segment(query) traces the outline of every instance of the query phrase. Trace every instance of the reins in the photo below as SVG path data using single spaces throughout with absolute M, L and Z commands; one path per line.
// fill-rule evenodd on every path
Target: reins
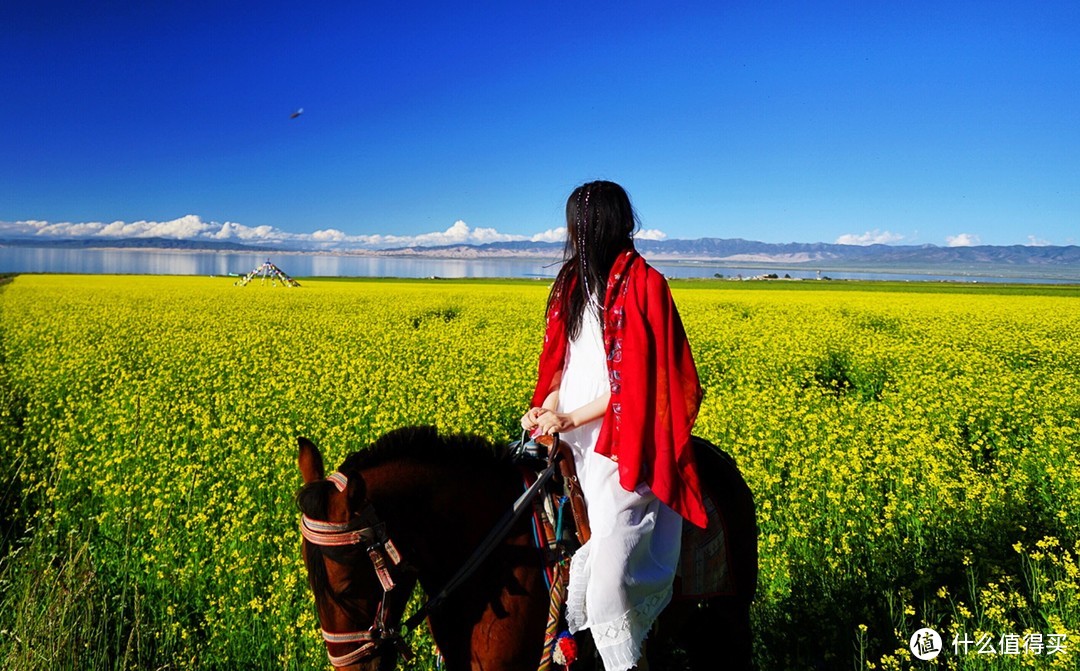
M 513 526 L 529 508 L 532 502 L 552 476 L 557 465 L 557 450 L 552 450 L 547 467 L 539 475 L 534 483 L 516 500 L 470 557 L 435 597 L 430 598 L 411 616 L 402 625 L 404 629 L 412 629 L 424 619 L 432 611 L 438 608 L 451 592 L 470 577 L 505 537 Z M 558 443 L 558 434 L 555 434 L 556 446 Z

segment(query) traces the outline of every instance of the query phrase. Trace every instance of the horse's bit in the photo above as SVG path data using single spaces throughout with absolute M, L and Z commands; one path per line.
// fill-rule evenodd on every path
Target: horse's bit
M 386 525 L 379 520 L 372 505 L 367 503 L 356 519 L 345 523 L 334 523 L 311 519 L 305 515 L 301 516 L 301 533 L 306 542 L 325 547 L 338 547 L 364 545 L 383 589 L 383 596 L 377 609 L 374 622 L 368 630 L 336 633 L 321 630 L 325 643 L 343 644 L 356 643 L 361 644 L 356 650 L 341 656 L 328 655 L 331 664 L 336 667 L 343 667 L 361 662 L 376 654 L 379 648 L 388 643 L 392 643 L 407 660 L 412 655 L 400 634 L 386 622 L 387 603 L 390 593 L 395 586 L 393 575 L 402 562 L 401 556 L 386 532 Z M 326 478 L 340 491 L 344 491 L 347 485 L 347 476 L 339 472 L 335 472 Z

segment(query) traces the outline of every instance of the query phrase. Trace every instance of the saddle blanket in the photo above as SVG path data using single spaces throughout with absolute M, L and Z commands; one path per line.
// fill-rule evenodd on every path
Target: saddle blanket
M 676 599 L 701 599 L 715 596 L 735 594 L 735 587 L 729 561 L 726 524 L 712 495 L 706 490 L 702 496 L 708 518 L 708 526 L 703 530 L 688 522 L 684 522 L 680 560 L 677 572 L 681 585 L 676 587 Z

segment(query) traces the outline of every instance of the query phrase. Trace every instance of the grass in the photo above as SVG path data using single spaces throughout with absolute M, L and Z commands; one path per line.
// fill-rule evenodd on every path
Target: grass
M 152 669 L 321 668 L 326 664 L 301 566 L 293 494 L 299 485 L 293 454 L 295 435 L 314 437 L 334 464 L 391 428 L 425 423 L 509 441 L 529 396 L 540 345 L 546 281 L 304 279 L 302 288 L 233 287 L 231 278 L 22 275 L 0 292 L 0 669 Z M 760 669 L 925 669 L 907 650 L 907 638 L 922 626 L 936 627 L 948 644 L 937 666 L 953 669 L 1073 668 L 1080 639 L 1080 434 L 1080 313 L 1076 287 L 827 282 L 735 282 L 702 280 L 672 282 L 706 393 L 696 431 L 735 456 L 757 500 L 762 574 L 753 616 Z M 1066 636 L 1065 654 L 957 655 L 950 650 L 953 636 Z M 435 667 L 430 643 L 420 638 L 414 670 Z

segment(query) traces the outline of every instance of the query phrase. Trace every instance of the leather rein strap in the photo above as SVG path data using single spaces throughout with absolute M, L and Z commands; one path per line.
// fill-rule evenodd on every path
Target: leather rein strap
M 510 530 L 526 511 L 530 510 L 533 501 L 553 475 L 558 463 L 558 451 L 553 451 L 546 468 L 539 475 L 534 483 L 516 500 L 470 557 L 435 597 L 431 598 L 401 625 L 406 629 L 412 629 L 427 617 L 430 612 L 438 608 L 451 592 L 458 587 L 472 575 L 508 534 Z M 555 440 L 558 445 L 558 434 L 555 434 Z

